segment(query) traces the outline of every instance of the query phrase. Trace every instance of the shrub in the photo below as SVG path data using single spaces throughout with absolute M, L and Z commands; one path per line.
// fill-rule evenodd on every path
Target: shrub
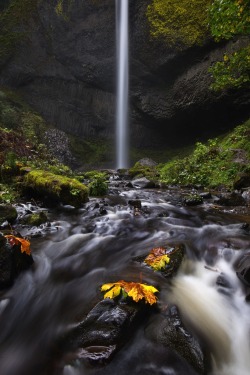
M 108 185 L 106 181 L 106 174 L 101 172 L 95 172 L 94 176 L 93 174 L 91 180 L 91 181 L 88 186 L 89 190 L 89 195 L 92 196 L 103 196 L 107 194 L 108 190 Z

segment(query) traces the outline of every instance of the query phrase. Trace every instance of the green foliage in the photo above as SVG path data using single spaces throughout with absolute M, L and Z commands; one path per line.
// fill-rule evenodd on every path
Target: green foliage
M 189 185 L 200 184 L 209 187 L 216 187 L 222 185 L 229 187 L 231 187 L 234 179 L 239 172 L 243 172 L 247 170 L 249 164 L 250 154 L 249 136 L 250 134 L 250 120 L 238 127 L 231 133 L 222 140 L 214 139 L 209 140 L 207 144 L 205 144 L 198 142 L 192 154 L 182 159 L 176 159 L 171 161 L 163 166 L 160 171 L 160 179 L 167 184 L 173 185 L 177 184 L 184 185 Z M 236 161 L 235 155 L 237 154 L 238 150 L 242 150 L 242 152 L 245 156 L 245 159 L 240 162 Z
M 250 0 L 214 0 L 209 11 L 209 22 L 212 34 L 215 40 L 219 41 L 223 39 L 227 40 L 239 35 L 250 35 Z M 231 88 L 238 88 L 250 83 L 250 43 L 246 47 L 239 49 L 233 53 L 225 54 L 222 60 L 217 62 L 210 68 L 214 81 L 210 87 L 216 91 Z
M 65 176 L 57 175 L 53 174 L 53 173 L 40 170 L 34 170 L 27 174 L 24 178 L 24 187 L 26 192 L 28 191 L 30 195 L 33 192 L 42 198 L 44 196 L 49 196 L 51 200 L 60 201 L 64 204 L 69 204 L 74 206 L 79 207 L 88 200 L 88 191 L 87 187 L 75 179 L 69 178 Z
M 107 176 L 105 173 L 99 172 L 95 172 L 93 175 L 89 174 L 89 178 L 91 175 L 91 181 L 88 186 L 89 190 L 89 195 L 92 196 L 102 196 L 106 195 L 108 191 Z
M 211 88 L 217 91 L 224 89 L 231 88 L 238 88 L 249 83 L 250 81 L 250 44 L 249 46 L 231 54 L 224 55 L 223 61 L 216 62 L 209 70 L 212 74 L 214 81 Z
M 222 39 L 229 39 L 236 35 L 249 35 L 250 31 L 250 4 L 249 0 L 214 0 L 211 5 L 209 12 L 209 21 L 211 29 L 212 34 L 217 42 Z
M 151 35 L 156 38 L 164 38 L 169 46 L 191 46 L 195 44 L 202 44 L 208 34 L 208 11 L 207 13 L 208 5 L 212 2 L 209 0 L 153 0 L 147 9 L 147 18 L 148 18 L 151 30 Z
M 19 197 L 19 195 L 14 186 L 0 183 L 0 203 L 12 203 L 16 201 Z

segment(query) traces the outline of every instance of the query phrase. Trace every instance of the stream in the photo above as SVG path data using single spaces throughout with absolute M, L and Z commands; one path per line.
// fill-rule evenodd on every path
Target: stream
M 71 353 L 64 352 L 62 356 L 58 356 L 58 346 L 62 337 L 84 318 L 88 313 L 103 297 L 100 288 L 101 284 L 122 280 L 140 282 L 156 286 L 160 291 L 157 297 L 160 310 L 169 304 L 178 306 L 183 322 L 193 334 L 200 338 L 211 354 L 212 368 L 208 375 L 248 375 L 250 366 L 250 304 L 246 302 L 246 288 L 236 275 L 234 268 L 235 261 L 242 253 L 250 250 L 250 234 L 245 223 L 250 218 L 219 210 L 209 203 L 194 207 L 186 207 L 175 204 L 169 198 L 169 192 L 155 189 L 146 190 L 128 188 L 124 190 L 113 189 L 106 198 L 93 198 L 80 209 L 64 206 L 49 211 L 50 226 L 44 225 L 40 230 L 40 234 L 30 237 L 34 266 L 31 270 L 21 274 L 11 288 L 1 295 L 0 308 L 0 375 L 7 375 L 143 375 L 193 375 L 198 374 L 187 362 L 152 339 L 157 329 L 157 314 L 153 314 L 149 320 L 140 324 L 110 363 L 102 367 L 89 367 L 78 360 L 69 360 Z M 154 248 L 179 243 L 185 245 L 185 257 L 177 274 L 170 282 L 160 272 L 156 272 L 134 260 Z M 220 274 L 225 275 L 228 287 L 215 283 Z M 140 199 L 141 208 L 137 210 L 127 202 Z M 23 237 L 31 233 L 24 227 L 19 230 Z

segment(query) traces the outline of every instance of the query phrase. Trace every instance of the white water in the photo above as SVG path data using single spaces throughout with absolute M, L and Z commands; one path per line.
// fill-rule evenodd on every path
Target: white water
M 249 375 L 250 361 L 250 341 L 249 337 L 250 331 L 250 307 L 245 301 L 245 297 L 242 292 L 240 283 L 232 269 L 231 264 L 222 259 L 216 264 L 216 271 L 208 270 L 201 261 L 193 265 L 192 273 L 183 272 L 175 279 L 173 289 L 173 302 L 177 304 L 181 312 L 191 327 L 202 336 L 210 349 L 213 360 L 213 366 L 212 375 Z M 219 274 L 217 271 L 222 272 L 230 283 L 232 287 L 232 291 L 228 295 L 223 293 L 217 285 L 216 289 L 216 280 Z
M 129 163 L 128 158 L 128 69 L 128 0 L 116 0 L 117 17 L 117 71 L 118 69 L 117 80 L 117 97 L 116 120 L 116 168 L 127 168 Z

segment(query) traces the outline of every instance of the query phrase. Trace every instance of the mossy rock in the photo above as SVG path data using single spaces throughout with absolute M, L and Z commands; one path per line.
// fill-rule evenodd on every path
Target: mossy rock
M 22 221 L 23 223 L 24 224 L 34 226 L 38 226 L 42 224 L 47 222 L 48 220 L 48 218 L 45 212 L 41 211 L 43 212 L 33 213 L 24 217 Z
M 56 204 L 60 203 L 71 205 L 78 208 L 84 203 L 88 201 L 88 188 L 84 185 L 75 179 L 63 176 L 40 170 L 34 170 L 27 174 L 24 178 L 24 192 L 27 194 L 38 197 L 43 200 L 46 198 L 48 204 Z
M 4 223 L 2 222 L 7 221 L 11 224 L 13 224 L 16 219 L 18 215 L 16 210 L 15 207 L 9 204 L 0 204 L 0 223 Z
M 140 160 L 139 162 L 136 162 L 134 166 L 130 168 L 128 172 L 130 177 L 133 178 L 138 177 L 136 178 L 145 177 L 149 179 L 149 180 L 156 181 L 158 180 L 160 175 L 156 165 L 150 165 L 152 166 L 140 164 Z

